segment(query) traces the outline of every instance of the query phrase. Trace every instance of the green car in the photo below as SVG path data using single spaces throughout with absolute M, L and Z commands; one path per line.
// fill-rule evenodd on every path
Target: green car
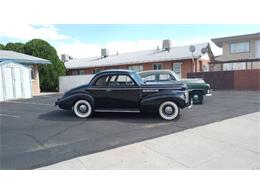
M 202 104 L 203 102 L 204 96 L 212 96 L 212 91 L 209 84 L 205 83 L 206 82 L 202 79 L 197 78 L 193 79 L 179 79 L 175 72 L 170 70 L 150 70 L 152 71 L 147 71 L 139 72 L 140 76 L 141 76 L 145 83 L 152 83 L 154 82 L 159 83 L 172 82 L 177 81 L 181 81 L 186 84 L 187 84 L 189 92 L 189 94 L 192 99 L 194 104 Z

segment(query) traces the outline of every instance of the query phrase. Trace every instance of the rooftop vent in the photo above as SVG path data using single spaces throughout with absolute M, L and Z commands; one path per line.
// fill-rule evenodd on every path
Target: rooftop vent
M 167 39 L 165 40 L 163 40 L 162 49 L 166 51 L 169 51 L 171 47 L 171 40 Z
M 61 54 L 61 61 L 63 62 L 67 62 L 72 59 L 74 59 L 72 57 L 67 54 Z
M 109 56 L 109 50 L 106 48 L 102 48 L 101 51 L 101 57 L 104 58 Z

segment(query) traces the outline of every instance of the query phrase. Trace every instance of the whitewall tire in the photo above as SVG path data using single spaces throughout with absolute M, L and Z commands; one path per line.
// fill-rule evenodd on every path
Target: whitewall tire
M 76 102 L 73 107 L 73 110 L 76 116 L 80 118 L 86 118 L 90 116 L 92 112 L 92 107 L 90 103 L 86 100 L 81 99 L 81 100 L 76 101 Z
M 159 114 L 162 119 L 167 120 L 172 120 L 176 118 L 176 116 L 177 118 L 180 112 L 180 109 L 178 105 L 174 102 L 170 101 L 166 101 L 162 103 L 159 108 Z

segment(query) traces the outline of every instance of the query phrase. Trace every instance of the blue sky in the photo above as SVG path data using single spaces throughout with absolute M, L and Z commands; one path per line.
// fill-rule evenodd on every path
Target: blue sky
M 88 25 L 79 25 L 73 24 L 71 25 L 4 25 L 0 27 L 0 43 L 17 42 L 25 42 L 34 38 L 41 38 L 46 40 L 56 48 L 59 54 L 66 53 L 74 57 L 86 57 L 95 56 L 100 54 L 100 48 L 105 47 L 109 48 L 111 53 L 119 52 L 125 52 L 148 49 L 155 49 L 157 45 L 161 46 L 161 41 L 164 39 L 171 39 L 174 46 L 175 45 L 180 45 L 193 44 L 201 42 L 209 42 L 211 38 L 260 32 L 260 24 L 252 25 L 247 24 L 243 25 L 207 25 L 203 24 L 168 25 L 144 25 L 140 24 L 136 25 L 115 25 L 111 24 L 97 25 L 92 24 Z M 220 50 L 213 43 L 212 45 L 213 51 L 219 54 Z

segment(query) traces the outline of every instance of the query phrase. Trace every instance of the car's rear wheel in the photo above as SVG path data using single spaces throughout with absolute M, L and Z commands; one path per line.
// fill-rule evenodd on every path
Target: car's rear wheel
M 180 110 L 179 106 L 174 102 L 172 101 L 166 101 L 162 103 L 161 104 L 159 108 L 159 114 L 162 119 L 168 120 L 172 120 L 179 116 Z
M 193 104 L 202 104 L 203 102 L 203 96 L 202 92 L 198 91 L 194 91 L 191 93 L 191 97 L 193 101 Z
M 92 108 L 91 104 L 86 100 L 83 99 L 76 101 L 73 107 L 73 110 L 76 116 L 80 118 L 86 118 L 90 116 L 92 112 Z

